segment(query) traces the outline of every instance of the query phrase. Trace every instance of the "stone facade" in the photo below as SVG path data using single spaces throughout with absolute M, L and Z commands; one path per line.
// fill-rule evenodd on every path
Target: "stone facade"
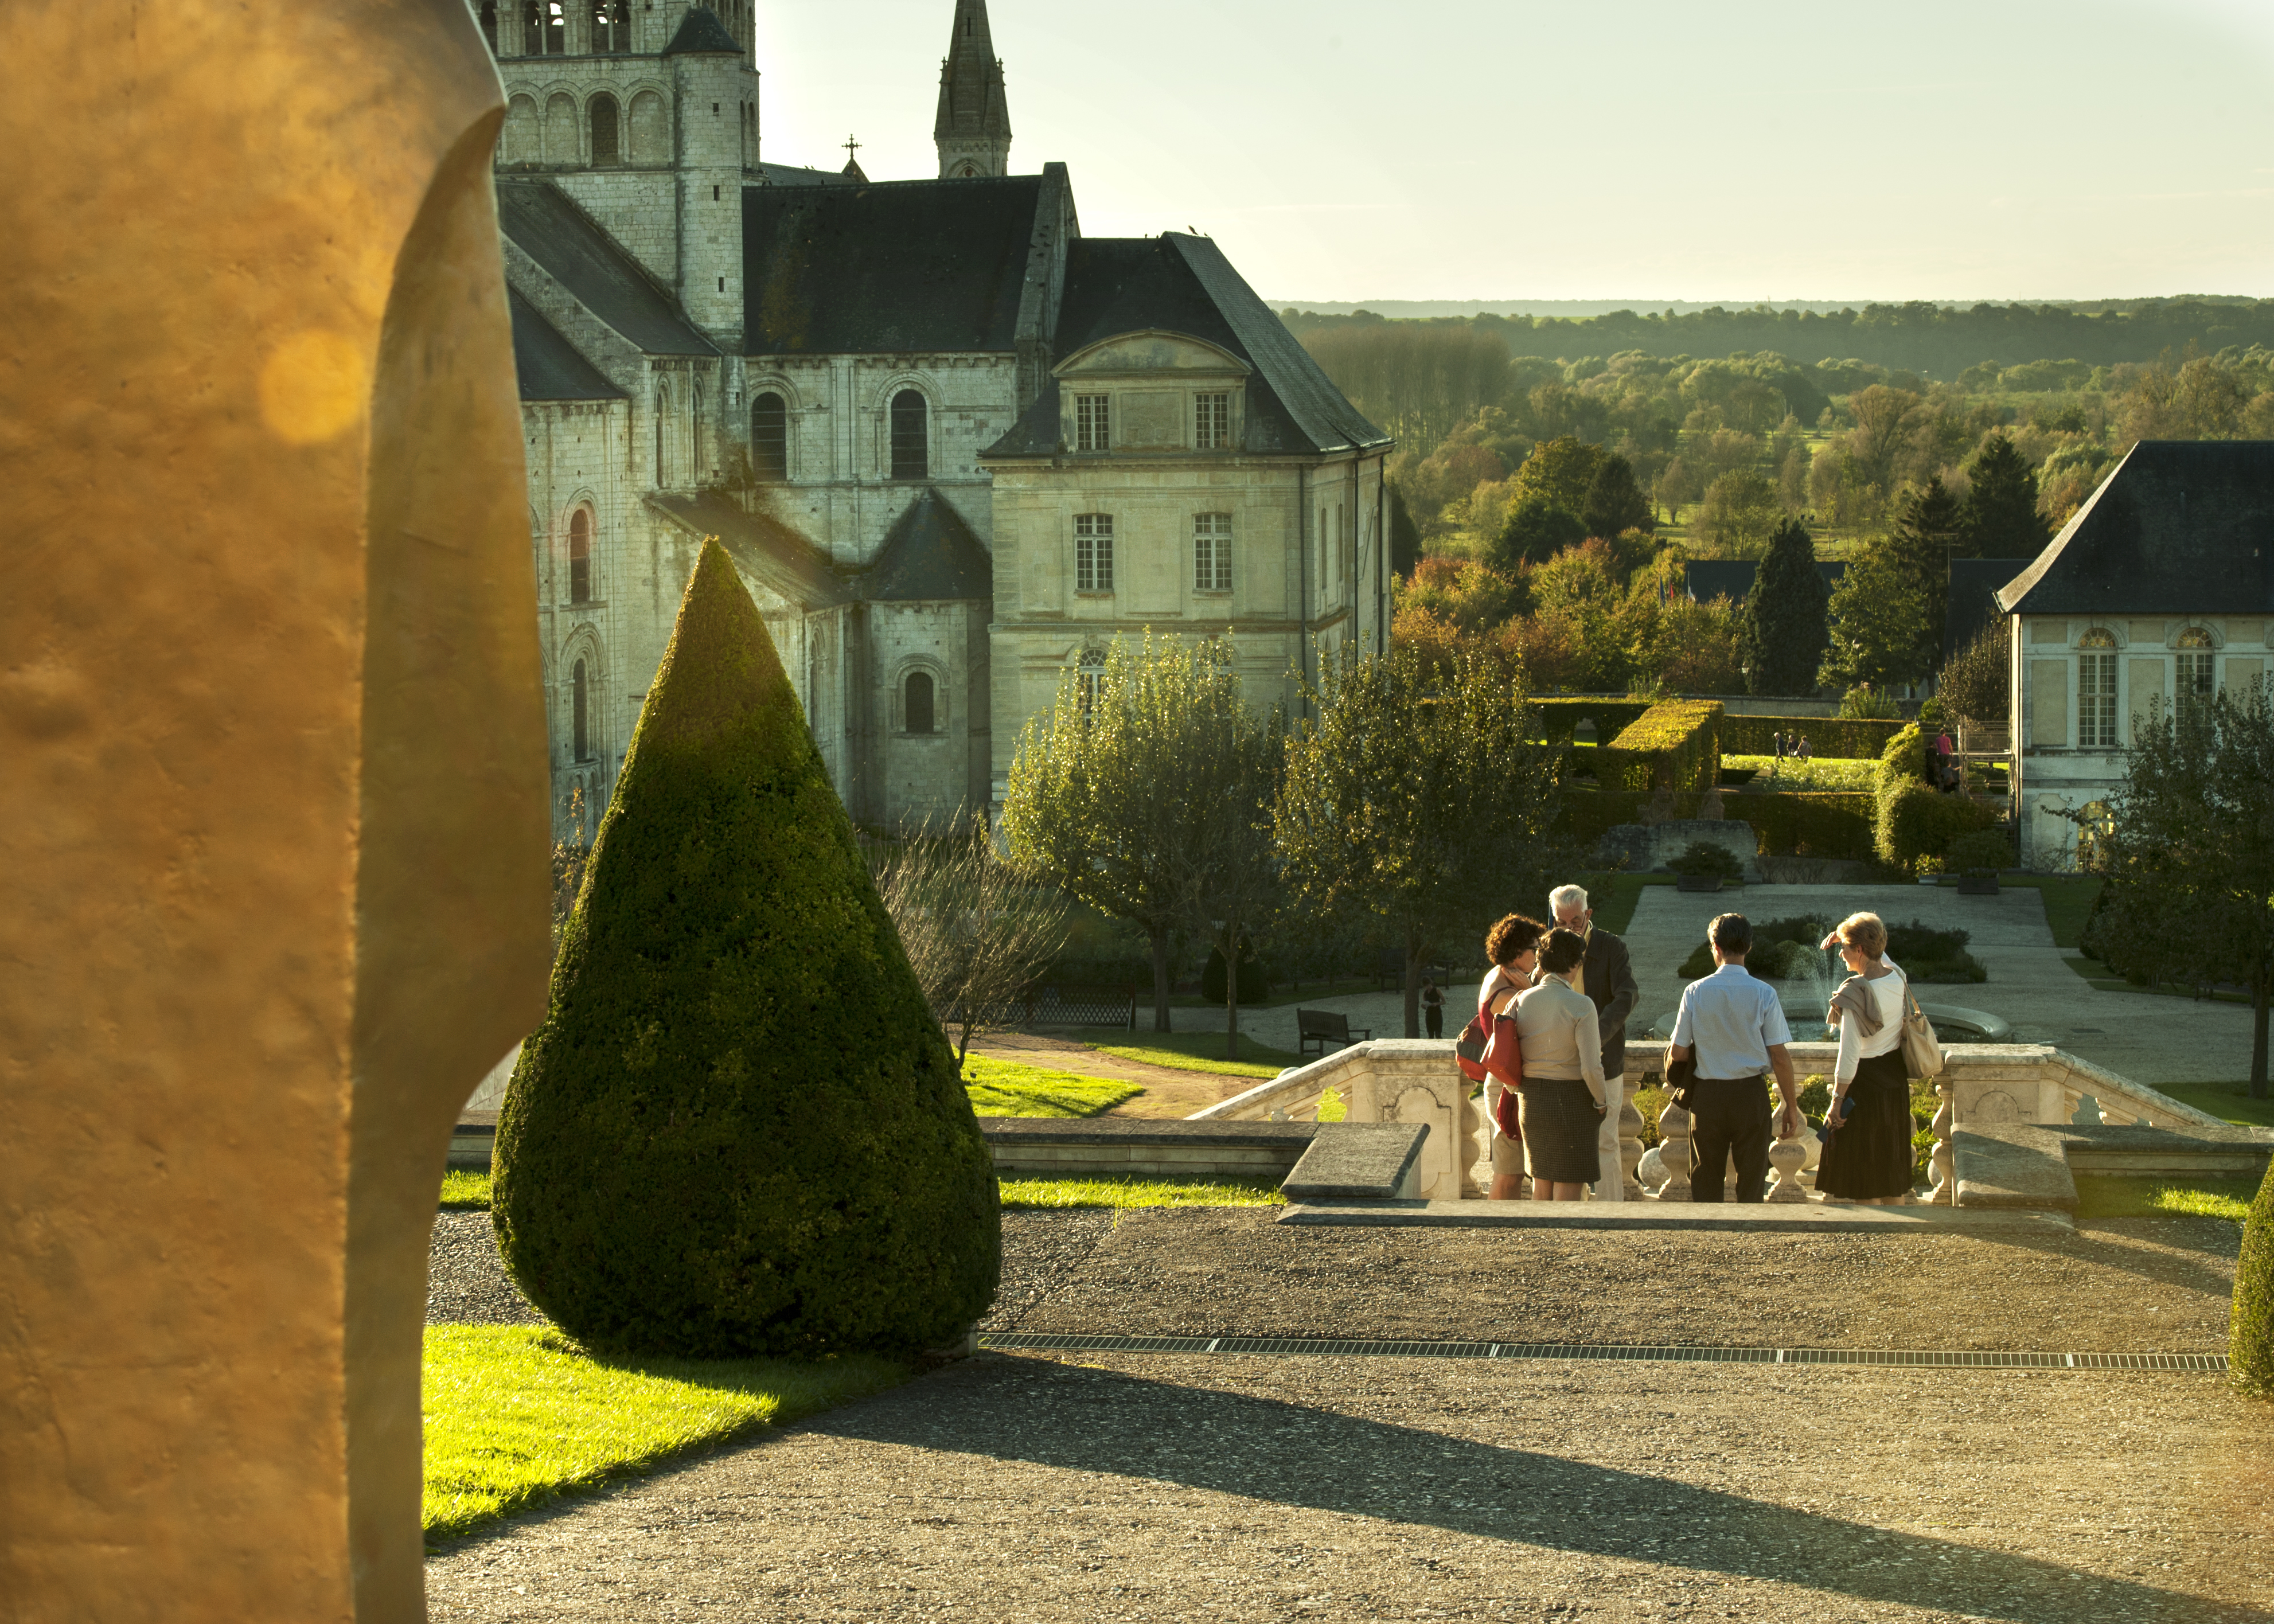
M 1344 401 L 1205 238 L 1082 239 L 1065 168 L 1008 174 L 1009 124 L 983 0 L 957 0 L 936 126 L 944 179 L 895 183 L 763 162 L 749 9 L 661 0 L 653 11 L 596 4 L 481 14 L 509 100 L 497 159 L 499 207 L 520 367 L 559 839 L 589 838 L 608 796 L 703 537 L 719 535 L 769 623 L 832 778 L 857 821 L 897 825 L 997 803 L 1023 722 L 1050 703 L 1065 669 L 1145 628 L 1233 633 L 1259 704 L 1293 698 L 1295 673 L 1351 641 L 1380 647 L 1388 622 L 1382 470 L 1389 442 Z M 1074 529 L 1103 514 L 1117 527 L 1113 576 L 1103 590 L 1078 580 Z M 1088 444 L 1073 421 L 1076 396 L 1104 396 L 1120 432 Z

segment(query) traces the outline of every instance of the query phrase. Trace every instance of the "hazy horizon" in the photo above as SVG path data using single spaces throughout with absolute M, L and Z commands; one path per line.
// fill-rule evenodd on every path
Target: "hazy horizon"
M 2066 301 L 2165 297 L 2205 288 L 2274 292 L 2274 8 L 2237 0 L 2027 0 L 1995 6 L 1924 0 L 1898 16 L 1757 4 L 1741 19 L 1665 0 L 1608 10 L 1420 0 L 1389 25 L 1348 0 L 1219 5 L 1160 0 L 1138 29 L 1118 10 L 988 0 L 1014 131 L 1013 170 L 1069 162 L 1085 234 L 1129 237 L 1192 228 L 1216 237 L 1257 290 L 1313 288 L 1308 304 L 1594 302 L 1604 286 L 1680 283 L 1686 304 L 1821 303 L 1794 289 L 1870 287 L 1879 300 Z M 871 0 L 863 6 L 759 10 L 764 151 L 770 161 L 842 167 L 848 133 L 874 179 L 936 175 L 930 126 L 953 0 Z

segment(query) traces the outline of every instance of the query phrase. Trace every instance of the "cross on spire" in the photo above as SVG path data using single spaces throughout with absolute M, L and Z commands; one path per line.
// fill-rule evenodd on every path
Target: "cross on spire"
M 848 140 L 843 144 L 848 154 L 848 162 L 857 162 L 856 154 L 857 149 L 862 144 L 848 135 Z

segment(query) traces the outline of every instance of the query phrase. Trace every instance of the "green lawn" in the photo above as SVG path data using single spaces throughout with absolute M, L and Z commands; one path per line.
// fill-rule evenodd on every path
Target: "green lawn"
M 1999 875 L 2000 889 L 2037 889 L 2041 893 L 2045 914 L 2057 946 L 2074 951 L 2081 946 L 2081 935 L 2090 907 L 2104 883 L 2099 877 L 2081 876 L 2042 876 L 2021 875 L 2008 872 Z
M 440 1192 L 440 1207 L 443 1210 L 488 1210 L 491 1206 L 491 1173 L 486 1170 L 451 1169 L 446 1172 Z
M 1068 1034 L 1105 1054 L 1170 1069 L 1269 1079 L 1284 1069 L 1305 1064 L 1304 1057 L 1257 1043 L 1245 1033 L 1239 1034 L 1238 1061 L 1225 1058 L 1225 1037 L 1222 1032 L 1150 1033 L 1116 1028 L 1080 1030 Z
M 1803 793 L 1837 792 L 1868 792 L 1873 788 L 1873 775 L 1878 763 L 1875 760 L 1826 757 L 1812 757 L 1806 760 L 1786 759 L 1781 763 L 1772 756 L 1725 755 L 1721 758 L 1722 769 L 1753 769 L 1757 774 L 1751 784 L 1759 785 L 1769 782 L 1772 767 L 1776 769 L 1775 783 L 1781 790 Z
M 896 1385 L 912 1373 L 906 1365 L 881 1359 L 695 1361 L 595 1359 L 549 1328 L 437 1325 L 426 1328 L 424 1373 L 424 1524 L 429 1538 L 455 1538 L 556 1496 L 653 1468 L 682 1451 L 769 1425 L 778 1425 Z
M 2207 1179 L 2174 1182 L 2131 1177 L 2087 1175 L 2075 1178 L 2079 1199 L 2077 1216 L 2082 1219 L 2188 1214 L 2218 1218 L 2243 1224 L 2257 1189 L 2256 1181 L 2243 1179 Z
M 1239 1207 L 1284 1205 L 1276 1181 L 1182 1182 L 1130 1179 L 1066 1179 L 1008 1178 L 998 1181 L 1001 1204 L 1005 1210 L 1087 1207 L 1125 1208 L 1172 1207 Z
M 2240 1083 L 2155 1084 L 2158 1091 L 2234 1125 L 2274 1127 L 2274 1098 L 2253 1100 L 2248 1095 L 2247 1084 Z
M 1142 1086 L 1122 1079 L 1105 1079 L 975 1055 L 967 1057 L 964 1069 L 967 1088 L 975 1113 L 983 1116 L 1074 1118 L 1096 1116 L 1142 1092 Z

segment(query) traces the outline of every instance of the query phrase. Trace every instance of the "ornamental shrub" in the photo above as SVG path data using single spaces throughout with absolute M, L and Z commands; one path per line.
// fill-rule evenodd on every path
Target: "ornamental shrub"
M 1999 820 L 1998 810 L 1960 795 L 1939 793 L 1924 784 L 1913 783 L 1880 800 L 1875 835 L 1877 853 L 1883 861 L 1913 871 L 1931 861 L 1940 858 L 1954 838 L 1992 827 Z
M 999 1223 L 991 1162 L 953 1061 L 878 898 L 764 625 L 717 541 L 705 543 L 646 701 L 563 937 L 546 1019 L 523 1047 L 498 1124 L 493 1215 L 505 1263 L 531 1301 L 586 1347 L 612 1353 L 707 1357 L 921 1349 L 953 1342 L 985 1310 L 998 1282 Z
M 1721 845 L 1701 840 L 1690 843 L 1681 854 L 1669 861 L 1668 867 L 1678 876 L 1718 877 L 1727 883 L 1743 880 L 1743 864 L 1736 855 Z
M 1658 702 L 1597 752 L 1597 779 L 1603 791 L 1668 789 L 1677 792 L 1705 792 L 1718 783 L 1721 752 L 1720 727 L 1723 707 L 1719 701 L 1673 701 Z
M 2250 1209 L 2237 1265 L 2231 1313 L 2230 1369 L 2235 1386 L 2257 1397 L 2274 1398 L 2274 1166 L 2270 1166 Z
M 1964 873 L 1993 873 L 2012 866 L 2014 861 L 2014 842 L 2003 830 L 1986 829 L 1953 838 L 1945 850 L 1944 858 L 1946 868 Z

